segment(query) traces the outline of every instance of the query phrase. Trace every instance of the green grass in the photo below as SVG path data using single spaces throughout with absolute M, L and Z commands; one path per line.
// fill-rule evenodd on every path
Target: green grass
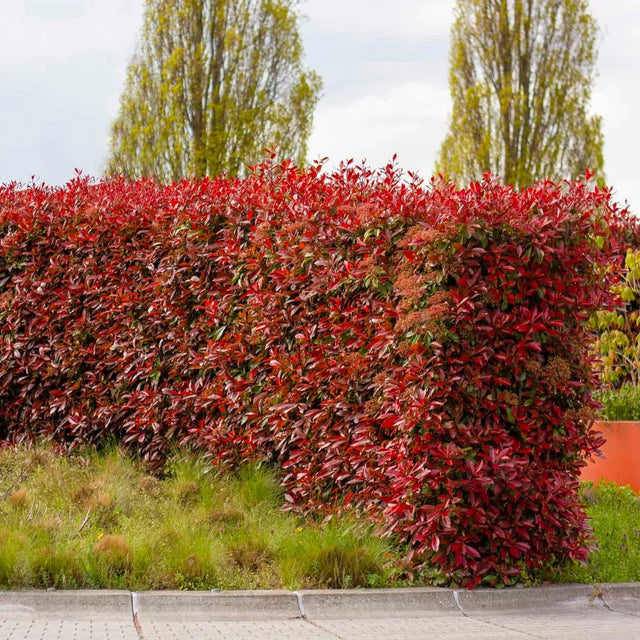
M 246 466 L 235 475 L 219 476 L 193 456 L 176 457 L 167 468 L 167 477 L 161 480 L 146 474 L 141 466 L 114 448 L 103 454 L 90 453 L 62 458 L 42 448 L 33 450 L 0 449 L 0 589 L 36 588 L 219 589 L 361 587 L 393 583 L 401 554 L 387 542 L 373 535 L 372 527 L 364 521 L 343 517 L 324 524 L 281 511 L 283 500 L 276 475 L 264 466 Z
M 597 548 L 588 558 L 586 565 L 576 564 L 562 574 L 559 581 L 566 582 L 595 583 L 604 582 L 631 582 L 640 581 L 640 496 L 627 487 L 619 487 L 613 484 L 602 483 L 598 485 L 588 483 L 581 488 L 582 498 L 587 507 L 587 513 L 591 519 L 591 526 L 597 541 Z
M 59 456 L 45 448 L 26 450 L 19 448 L 0 449 L 0 589 L 56 588 L 191 589 L 275 589 L 377 587 L 408 585 L 402 578 L 403 554 L 390 540 L 377 537 L 368 522 L 354 517 L 336 517 L 326 522 L 304 519 L 281 509 L 284 502 L 276 473 L 261 465 L 247 465 L 234 474 L 219 475 L 197 458 L 184 454 L 173 457 L 162 480 L 146 473 L 142 465 L 113 448 L 101 453 L 89 451 L 71 456 Z M 540 576 L 554 581 L 590 583 L 640 581 L 640 497 L 627 488 L 586 484 L 581 491 L 599 547 L 589 557 L 586 565 L 575 564 L 558 576 Z M 429 582 L 429 570 L 423 571 L 424 582 Z
M 630 384 L 624 384 L 618 389 L 605 391 L 601 391 L 598 398 L 603 406 L 602 415 L 605 420 L 619 421 L 626 420 L 640 420 L 640 388 Z

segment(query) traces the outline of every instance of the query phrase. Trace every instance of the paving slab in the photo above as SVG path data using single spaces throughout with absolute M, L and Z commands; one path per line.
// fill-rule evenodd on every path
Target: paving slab
M 455 613 L 441 616 L 403 617 L 336 619 L 320 620 L 314 621 L 319 627 L 333 634 L 332 638 L 342 640 L 517 640 L 531 638 L 528 635 L 508 629 L 502 629 Z
M 141 640 L 131 621 L 127 623 L 112 621 L 87 619 L 80 621 L 50 619 L 46 620 L 12 620 L 0 618 L 0 639 L 5 640 Z
M 492 627 L 502 634 L 506 633 L 512 633 L 514 638 L 527 637 L 542 640 L 638 640 L 640 636 L 640 625 L 637 619 L 622 615 L 609 612 L 604 613 L 600 610 L 596 610 L 589 615 L 575 614 L 552 614 L 534 613 L 514 615 L 496 613 L 486 614 L 480 618 L 470 618 L 475 622 L 481 622 Z M 475 640 L 475 635 L 469 636 Z
M 501 632 L 507 631 L 532 638 L 547 639 L 580 640 L 589 639 L 608 640 L 612 638 L 628 640 L 640 640 L 640 620 L 612 610 L 603 599 L 601 590 L 598 586 L 584 585 L 545 585 L 531 588 L 514 588 L 499 590 L 480 589 L 473 591 L 456 591 L 455 595 L 463 614 L 471 619 L 491 626 Z M 627 598 L 628 593 L 618 592 L 619 597 Z
M 141 637 L 145 640 L 337 640 L 335 635 L 328 631 L 315 626 L 302 619 L 292 620 L 246 620 L 236 621 L 232 620 L 222 621 L 186 621 L 176 622 L 169 620 L 160 621 L 150 619 L 146 619 L 141 622 Z

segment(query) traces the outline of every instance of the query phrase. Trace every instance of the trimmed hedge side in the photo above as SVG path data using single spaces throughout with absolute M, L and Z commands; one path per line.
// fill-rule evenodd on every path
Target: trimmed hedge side
M 521 194 L 488 179 L 462 190 L 447 185 L 404 184 L 393 166 L 378 174 L 348 165 L 328 177 L 317 166 L 303 171 L 287 163 L 262 165 L 246 180 L 215 179 L 163 187 L 150 182 L 72 180 L 64 189 L 0 187 L 0 440 L 13 442 L 42 437 L 70 446 L 114 436 L 140 451 L 157 466 L 176 444 L 202 449 L 219 465 L 256 457 L 282 466 L 286 496 L 293 508 L 327 513 L 349 504 L 366 510 L 388 532 L 408 542 L 412 567 L 438 567 L 452 585 L 502 584 L 587 555 L 588 530 L 576 495 L 583 458 L 602 443 L 591 429 L 594 382 L 588 360 L 586 322 L 591 311 L 606 302 L 610 285 L 601 268 L 617 252 L 626 214 L 610 204 L 608 193 L 580 183 L 541 183 Z

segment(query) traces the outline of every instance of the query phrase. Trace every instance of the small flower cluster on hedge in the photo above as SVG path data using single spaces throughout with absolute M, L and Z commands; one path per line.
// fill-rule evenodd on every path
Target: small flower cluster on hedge
M 243 181 L 223 178 L 161 186 L 149 181 L 75 179 L 63 188 L 5 186 L 0 189 L 0 439 L 15 442 L 44 437 L 70 446 L 114 437 L 135 447 L 158 466 L 176 443 L 203 451 L 218 465 L 233 465 L 244 459 L 264 459 L 282 466 L 287 502 L 299 510 L 326 513 L 351 505 L 365 510 L 390 534 L 407 543 L 412 567 L 437 566 L 452 584 L 506 584 L 547 567 L 586 557 L 589 537 L 576 489 L 583 459 L 601 444 L 591 429 L 594 381 L 589 363 L 586 323 L 591 311 L 607 302 L 610 285 L 600 269 L 617 251 L 626 216 L 609 203 L 609 193 L 581 183 L 541 183 L 521 193 L 488 179 L 465 190 L 446 185 L 406 183 L 392 165 L 379 173 L 347 165 L 327 176 L 319 165 L 303 170 L 288 164 L 265 163 Z

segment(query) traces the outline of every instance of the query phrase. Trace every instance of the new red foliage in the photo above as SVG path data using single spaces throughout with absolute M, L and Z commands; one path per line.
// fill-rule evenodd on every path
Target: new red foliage
M 267 163 L 246 180 L 214 179 L 162 187 L 152 182 L 106 181 L 94 184 L 81 177 L 60 188 L 0 188 L 0 439 L 15 442 L 42 436 L 71 446 L 115 436 L 137 448 L 153 463 L 160 464 L 175 443 L 204 450 L 217 464 L 233 464 L 245 458 L 266 459 L 283 467 L 287 500 L 297 509 L 327 512 L 347 504 L 367 510 L 387 532 L 408 542 L 414 566 L 435 562 L 453 584 L 501 583 L 586 555 L 587 531 L 576 493 L 583 458 L 598 447 L 601 439 L 590 430 L 593 381 L 588 361 L 585 322 L 589 312 L 605 302 L 609 284 L 601 268 L 618 250 L 627 219 L 610 201 L 609 192 L 580 183 L 541 183 L 521 194 L 488 179 L 467 189 L 405 182 L 392 166 L 380 174 L 347 165 L 334 174 Z

